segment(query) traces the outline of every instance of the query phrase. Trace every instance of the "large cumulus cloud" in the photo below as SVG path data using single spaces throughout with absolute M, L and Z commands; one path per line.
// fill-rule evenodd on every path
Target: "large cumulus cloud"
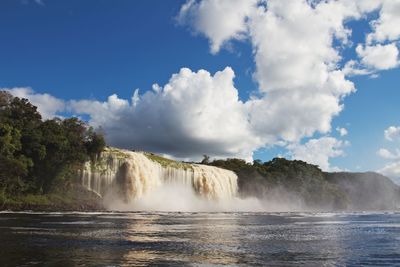
M 233 83 L 234 73 L 232 69 L 228 67 L 212 75 L 203 69 L 195 73 L 186 68 L 181 69 L 179 73 L 173 75 L 165 86 L 153 85 L 153 89 L 141 95 L 136 91 L 131 101 L 120 99 L 115 95 L 111 96 L 106 102 L 90 101 L 84 100 L 71 102 L 69 106 L 73 111 L 91 115 L 90 124 L 103 127 L 111 144 L 118 146 L 166 153 L 183 158 L 193 158 L 206 154 L 220 157 L 237 156 L 250 159 L 253 150 L 262 145 L 260 138 L 252 133 L 248 119 L 245 105 L 238 99 L 238 92 Z

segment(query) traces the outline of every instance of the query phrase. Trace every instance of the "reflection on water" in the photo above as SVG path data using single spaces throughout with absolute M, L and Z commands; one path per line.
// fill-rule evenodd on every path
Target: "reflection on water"
M 315 213 L 147 213 L 141 212 L 129 213 L 4 213 L 0 214 L 0 266 L 41 266 L 45 265 L 64 266 L 89 265 L 96 266 L 143 266 L 151 264 L 186 265 L 266 265 L 297 266 L 374 265 L 400 265 L 400 214 L 392 213 L 355 213 L 351 214 Z
M 130 265 L 136 265 L 162 261 L 166 263 L 171 262 L 190 263 L 227 264 L 233 264 L 238 263 L 240 254 L 237 249 L 240 243 L 235 233 L 239 232 L 235 218 L 232 214 L 223 217 L 213 214 L 203 214 L 199 217 L 194 214 L 171 214 L 150 214 L 145 216 L 142 220 L 138 220 L 128 226 L 126 230 L 127 240 L 134 242 L 138 242 L 149 249 L 133 249 L 123 256 L 123 263 Z M 218 220 L 219 224 L 215 224 L 216 220 Z M 223 244 L 220 240 L 224 240 Z

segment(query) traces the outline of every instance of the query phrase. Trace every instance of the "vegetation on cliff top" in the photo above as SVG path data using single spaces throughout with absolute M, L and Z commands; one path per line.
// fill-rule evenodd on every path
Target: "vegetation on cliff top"
M 151 160 L 158 163 L 165 168 L 168 167 L 187 170 L 188 169 L 192 169 L 191 165 L 188 163 L 173 160 L 151 153 L 145 152 L 144 155 Z

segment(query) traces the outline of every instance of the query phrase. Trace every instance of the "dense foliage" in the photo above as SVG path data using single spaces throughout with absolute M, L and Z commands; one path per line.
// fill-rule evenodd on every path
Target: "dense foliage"
M 14 97 L 6 91 L 0 91 L 0 194 L 4 195 L 33 194 L 44 194 L 49 192 L 55 184 L 72 178 L 71 173 L 83 163 L 89 159 L 95 159 L 105 146 L 105 142 L 103 136 L 95 131 L 80 120 L 76 118 L 61 119 L 57 118 L 43 121 L 41 116 L 36 107 L 27 100 Z

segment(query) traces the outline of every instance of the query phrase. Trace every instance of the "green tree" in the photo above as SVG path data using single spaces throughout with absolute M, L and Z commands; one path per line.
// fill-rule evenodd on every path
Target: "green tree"
M 103 134 L 99 132 L 95 132 L 91 126 L 87 131 L 87 135 L 85 143 L 86 149 L 91 161 L 95 161 L 100 155 L 101 151 L 102 152 L 106 145 L 105 139 Z
M 7 124 L 0 124 L 0 189 L 3 189 L 6 193 L 11 194 L 15 193 L 21 190 L 24 186 L 22 179 L 27 173 L 29 166 L 31 162 L 26 158 L 22 156 L 18 158 L 15 157 L 15 153 L 21 149 L 20 134 L 18 130 Z
M 68 141 L 67 152 L 68 156 L 66 159 L 68 163 L 79 162 L 83 162 L 87 159 L 87 155 L 85 143 L 85 139 L 86 135 L 87 127 L 85 123 L 77 118 L 70 118 L 64 119 L 61 123 L 66 137 Z
M 13 113 L 13 107 L 17 102 L 13 96 L 5 91 L 0 91 L 0 190 L 9 194 L 14 194 L 25 189 L 26 189 L 26 182 L 24 182 L 28 174 L 29 168 L 33 166 L 32 160 L 24 154 L 23 150 L 21 124 L 15 123 L 13 116 L 18 115 Z
M 21 144 L 20 140 L 21 136 L 19 130 L 14 128 L 11 125 L 3 123 L 1 124 L 0 125 L 0 153 L 2 156 L 9 157 L 13 157 L 14 153 L 21 150 Z
M 63 171 L 68 165 L 67 158 L 68 157 L 67 153 L 70 152 L 69 143 L 64 130 L 61 119 L 54 119 L 52 120 L 48 120 L 42 123 L 40 127 L 41 131 L 43 135 L 42 143 L 45 147 L 46 151 L 46 154 L 44 158 L 36 163 L 34 169 L 35 176 L 38 178 L 36 180 L 39 191 L 46 193 L 46 192 L 50 191 L 51 187 L 58 177 L 59 173 Z
M 199 163 L 204 164 L 209 164 L 210 162 L 210 156 L 206 155 L 203 155 L 203 160 Z

